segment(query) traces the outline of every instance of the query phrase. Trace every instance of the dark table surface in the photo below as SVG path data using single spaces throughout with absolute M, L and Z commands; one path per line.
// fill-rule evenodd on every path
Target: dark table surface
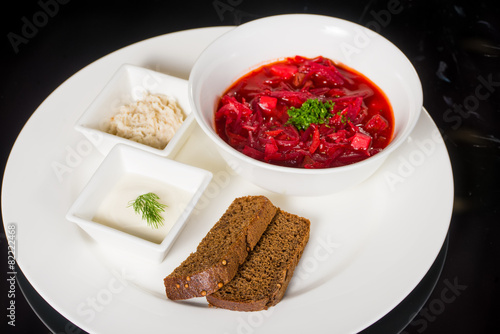
M 348 1 L 265 1 L 233 0 L 197 1 L 114 1 L 24 0 L 9 3 L 2 10 L 2 33 L 0 111 L 1 139 L 0 156 L 3 169 L 16 138 L 31 115 L 48 95 L 72 75 L 90 63 L 120 48 L 151 37 L 187 29 L 241 24 L 257 18 L 284 13 L 305 13 L 335 16 L 367 26 L 389 39 L 405 53 L 415 67 L 421 79 L 424 95 L 424 104 L 445 139 L 453 170 L 455 186 L 455 201 L 448 237 L 434 265 L 421 283 L 401 305 L 364 333 L 499 333 L 500 239 L 499 214 L 500 176 L 500 7 L 497 1 L 422 1 L 400 0 Z M 2 275 L 0 292 L 3 312 L 2 321 L 9 333 L 81 333 L 79 329 L 64 319 L 42 299 L 19 271 L 17 284 L 24 293 L 16 295 L 16 327 L 7 326 L 7 253 L 6 236 L 2 233 Z M 37 25 L 32 31 L 22 27 L 35 21 Z M 452 299 L 448 291 L 455 292 Z

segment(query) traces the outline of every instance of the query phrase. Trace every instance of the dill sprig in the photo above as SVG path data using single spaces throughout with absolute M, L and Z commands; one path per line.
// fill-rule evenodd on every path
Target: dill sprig
M 128 207 L 132 206 L 136 214 L 142 214 L 142 219 L 146 221 L 148 225 L 153 228 L 158 228 L 163 225 L 164 218 L 161 216 L 161 212 L 164 212 L 167 205 L 158 202 L 159 196 L 155 194 L 150 192 L 139 196 L 134 200 L 130 201 L 127 206 Z

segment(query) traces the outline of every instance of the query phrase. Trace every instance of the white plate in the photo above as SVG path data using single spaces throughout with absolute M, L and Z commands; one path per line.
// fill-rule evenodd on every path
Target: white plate
M 446 149 L 438 130 L 427 113 L 423 113 L 410 139 L 392 155 L 374 176 L 354 189 L 329 196 L 317 198 L 285 197 L 262 190 L 232 173 L 197 126 L 175 160 L 209 170 L 215 175 L 187 224 L 163 263 L 154 265 L 99 247 L 80 228 L 63 218 L 69 207 L 104 157 L 96 151 L 88 140 L 73 129 L 73 124 L 100 90 L 112 73 L 125 62 L 186 78 L 198 54 L 215 38 L 228 30 L 230 26 L 190 30 L 157 37 L 121 49 L 89 65 L 70 78 L 47 98 L 28 121 L 15 144 L 6 167 L 2 192 L 3 224 L 16 223 L 17 260 L 26 277 L 43 298 L 70 321 L 91 333 L 151 333 L 171 331 L 178 333 L 266 333 L 285 332 L 292 333 L 319 332 L 352 333 L 360 331 L 386 314 L 410 293 L 429 269 L 443 244 L 449 226 L 453 200 L 453 185 L 451 167 Z M 262 193 L 283 209 L 309 218 L 312 223 L 311 237 L 284 299 L 275 307 L 263 312 L 243 313 L 208 308 L 204 298 L 176 303 L 165 298 L 162 281 L 194 248 L 235 197 Z

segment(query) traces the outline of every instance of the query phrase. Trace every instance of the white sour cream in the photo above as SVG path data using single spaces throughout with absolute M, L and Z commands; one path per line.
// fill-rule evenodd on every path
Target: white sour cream
M 144 176 L 135 174 L 126 174 L 118 181 L 105 197 L 98 208 L 94 217 L 93 221 L 100 223 L 155 243 L 161 243 L 186 207 L 192 195 L 185 190 L 165 184 Z M 130 201 L 134 200 L 139 196 L 151 192 L 159 196 L 159 202 L 168 206 L 161 214 L 164 219 L 163 225 L 157 229 L 148 226 L 147 222 L 141 219 L 141 215 L 135 213 L 133 207 L 127 207 Z

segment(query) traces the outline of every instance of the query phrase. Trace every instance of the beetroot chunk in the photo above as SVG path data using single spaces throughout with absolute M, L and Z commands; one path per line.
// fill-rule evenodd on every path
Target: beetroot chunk
M 351 139 L 351 145 L 353 149 L 358 150 L 368 150 L 369 147 L 371 142 L 371 137 L 367 135 L 360 132 L 357 132 Z
M 389 127 L 389 123 L 388 122 L 384 117 L 379 114 L 375 114 L 375 115 L 371 117 L 369 121 L 366 123 L 365 128 L 366 130 L 372 132 L 370 133 L 375 133 L 381 131 L 382 131 Z

